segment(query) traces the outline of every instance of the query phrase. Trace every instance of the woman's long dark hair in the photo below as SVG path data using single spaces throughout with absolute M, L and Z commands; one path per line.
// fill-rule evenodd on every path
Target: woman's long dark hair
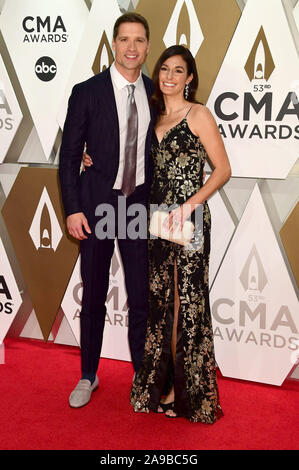
M 154 84 L 155 89 L 153 94 L 151 98 L 150 105 L 155 108 L 158 114 L 164 113 L 165 109 L 165 105 L 163 95 L 160 89 L 159 82 L 159 74 L 161 67 L 166 60 L 176 55 L 180 55 L 187 65 L 187 75 L 189 76 L 193 73 L 193 78 L 189 85 L 189 94 L 187 100 L 193 103 L 197 103 L 195 96 L 197 91 L 198 85 L 198 75 L 195 61 L 190 51 L 185 46 L 179 45 L 170 46 L 170 47 L 163 51 L 156 64 L 153 72 L 152 77 Z

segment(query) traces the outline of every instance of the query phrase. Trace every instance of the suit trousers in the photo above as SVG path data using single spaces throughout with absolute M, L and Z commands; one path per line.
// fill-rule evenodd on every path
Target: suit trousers
M 147 236 L 134 239 L 123 236 L 134 216 L 127 216 L 124 207 L 129 208 L 133 204 L 142 204 L 146 215 L 147 203 L 145 185 L 137 187 L 133 194 L 126 199 L 119 190 L 112 190 L 111 197 L 107 203 L 114 208 L 115 235 L 108 238 L 99 239 L 96 228 L 97 223 L 103 219 L 99 218 L 90 223 L 92 234 L 89 234 L 87 239 L 81 241 L 80 247 L 81 257 L 81 274 L 83 285 L 82 307 L 80 316 L 81 336 L 81 366 L 82 374 L 92 375 L 97 372 L 101 352 L 106 312 L 106 300 L 109 284 L 109 275 L 111 260 L 113 255 L 116 237 L 118 240 L 118 244 L 123 266 L 125 284 L 128 300 L 128 338 L 132 361 L 135 372 L 140 369 L 143 358 L 146 326 L 149 310 L 149 292 L 148 259 Z M 146 216 L 143 220 L 143 235 L 147 232 L 146 227 L 147 223 Z M 122 225 L 120 228 L 120 220 L 122 220 Z M 121 197 L 122 204 L 119 203 Z

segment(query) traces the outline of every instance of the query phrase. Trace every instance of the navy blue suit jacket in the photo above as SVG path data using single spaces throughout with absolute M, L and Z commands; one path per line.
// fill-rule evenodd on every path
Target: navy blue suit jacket
M 78 212 L 84 212 L 87 217 L 94 215 L 95 208 L 99 203 L 108 202 L 117 175 L 119 164 L 119 127 L 117 110 L 109 68 L 89 79 L 74 86 L 69 101 L 67 115 L 64 126 L 60 153 L 59 174 L 63 203 L 66 216 Z M 151 117 L 145 145 L 145 186 L 149 194 L 152 175 L 152 162 L 150 156 L 150 150 L 152 135 L 154 127 L 154 116 L 151 110 Z M 80 175 L 80 168 L 85 142 L 86 144 L 86 152 L 92 157 L 93 165 Z M 154 88 L 151 79 L 142 74 L 147 95 L 149 100 Z

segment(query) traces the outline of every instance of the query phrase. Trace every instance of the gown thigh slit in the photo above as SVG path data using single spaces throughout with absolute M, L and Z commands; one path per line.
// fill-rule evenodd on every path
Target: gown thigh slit
M 162 396 L 168 394 L 173 385 L 175 394 L 174 412 L 194 422 L 213 423 L 223 414 L 219 400 L 214 349 L 212 325 L 209 300 L 209 264 L 211 219 L 208 205 L 206 201 L 192 213 L 191 219 L 195 225 L 194 235 L 189 245 L 184 246 L 159 238 L 148 238 L 150 291 L 149 299 L 150 311 L 148 320 L 143 363 L 133 382 L 130 400 L 134 410 L 142 412 L 157 411 Z M 166 133 L 161 142 L 154 136 L 151 152 L 154 164 L 154 176 L 151 191 L 150 203 L 157 205 L 166 210 L 182 204 L 200 189 L 206 156 L 206 152 L 198 137 L 192 134 L 185 117 L 181 122 Z M 179 303 L 175 360 L 173 360 L 171 344 L 174 318 L 175 279 L 177 277 L 177 284 Z
M 178 317 L 180 304 L 177 281 L 177 263 L 175 259 L 174 266 L 174 308 L 173 312 L 174 312 L 173 326 L 171 343 L 172 345 L 172 356 L 174 364 L 175 364 L 176 349 L 177 337 Z

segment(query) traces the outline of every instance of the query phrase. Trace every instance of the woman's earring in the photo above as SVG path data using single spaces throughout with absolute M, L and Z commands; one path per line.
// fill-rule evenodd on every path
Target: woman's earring
M 189 84 L 188 82 L 185 86 L 184 93 L 185 99 L 188 99 L 189 93 Z

